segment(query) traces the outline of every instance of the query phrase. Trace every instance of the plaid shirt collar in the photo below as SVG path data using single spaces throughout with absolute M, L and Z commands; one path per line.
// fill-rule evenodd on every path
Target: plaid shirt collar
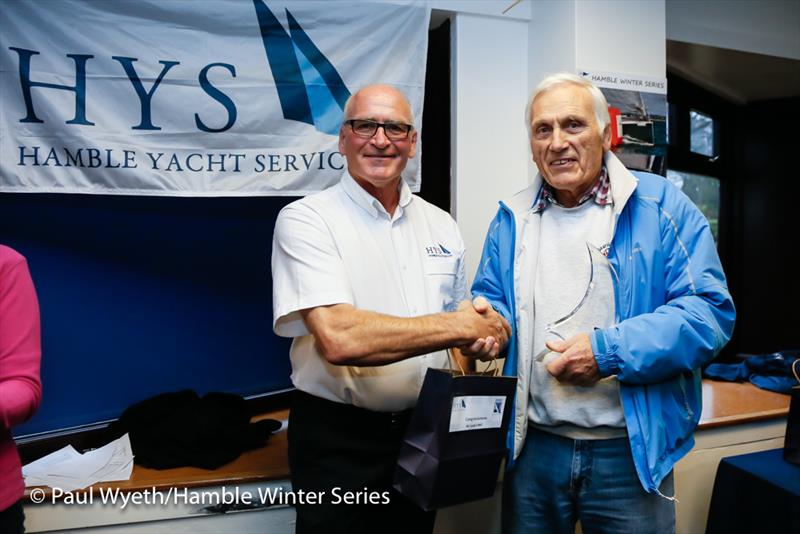
M 613 204 L 613 200 L 611 196 L 610 182 L 606 168 L 603 166 L 597 179 L 594 184 L 580 199 L 577 205 L 581 205 L 590 199 L 594 199 L 595 203 L 602 206 Z M 560 205 L 556 199 L 553 188 L 546 182 L 544 182 L 539 200 L 533 208 L 534 213 L 540 212 L 546 208 L 550 203 Z

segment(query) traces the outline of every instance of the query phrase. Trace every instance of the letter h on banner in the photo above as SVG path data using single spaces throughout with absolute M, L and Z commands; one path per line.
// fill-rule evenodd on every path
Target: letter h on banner
M 86 61 L 95 56 L 78 54 L 66 54 L 75 61 L 76 79 L 75 86 L 70 86 L 33 81 L 30 79 L 31 57 L 40 53 L 38 51 L 9 47 L 19 55 L 19 73 L 26 110 L 26 117 L 19 121 L 25 123 L 42 123 L 43 121 L 36 116 L 33 105 L 31 87 L 39 87 L 62 90 L 72 91 L 76 94 L 75 114 L 74 118 L 68 121 L 67 124 L 95 125 L 87 120 L 85 108 L 86 96 Z

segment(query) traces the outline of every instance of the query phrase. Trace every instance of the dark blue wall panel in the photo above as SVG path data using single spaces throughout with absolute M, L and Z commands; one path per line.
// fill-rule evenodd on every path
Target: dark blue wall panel
M 0 194 L 0 241 L 27 256 L 41 306 L 43 349 L 43 402 L 34 419 L 14 430 L 15 435 L 38 433 L 116 418 L 126 406 L 161 392 L 191 387 L 199 392 L 225 391 L 248 395 L 290 388 L 289 341 L 272 334 L 270 255 L 272 231 L 278 211 L 293 198 L 178 198 L 32 194 Z

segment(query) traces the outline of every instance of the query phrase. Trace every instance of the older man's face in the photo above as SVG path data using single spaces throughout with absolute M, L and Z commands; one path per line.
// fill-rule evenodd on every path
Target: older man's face
M 384 128 L 379 128 L 371 138 L 363 138 L 355 134 L 349 124 L 341 128 L 339 139 L 339 149 L 346 158 L 349 171 L 352 177 L 370 192 L 373 188 L 379 189 L 389 186 L 395 186 L 409 159 L 415 155 L 417 135 L 415 130 L 410 131 L 406 139 L 398 140 L 388 140 Z M 393 122 L 411 124 L 411 111 L 408 104 L 402 94 L 395 90 L 384 86 L 374 86 L 363 89 L 356 95 L 350 111 L 350 119 L 366 119 L 382 123 Z
M 593 109 L 591 96 L 586 89 L 574 84 L 562 84 L 538 95 L 533 104 L 531 113 L 532 127 L 531 147 L 533 158 L 542 176 L 555 190 L 555 196 L 559 203 L 568 207 L 574 206 L 598 176 L 601 169 L 604 152 L 610 148 L 610 131 L 607 126 L 604 132 L 600 132 Z

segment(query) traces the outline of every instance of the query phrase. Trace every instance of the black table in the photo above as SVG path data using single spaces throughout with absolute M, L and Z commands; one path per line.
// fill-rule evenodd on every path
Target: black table
M 782 460 L 782 448 L 754 453 L 723 458 L 718 467 L 710 506 L 706 533 L 710 534 L 740 532 L 765 534 L 774 532 L 783 534 L 800 533 L 800 467 Z

